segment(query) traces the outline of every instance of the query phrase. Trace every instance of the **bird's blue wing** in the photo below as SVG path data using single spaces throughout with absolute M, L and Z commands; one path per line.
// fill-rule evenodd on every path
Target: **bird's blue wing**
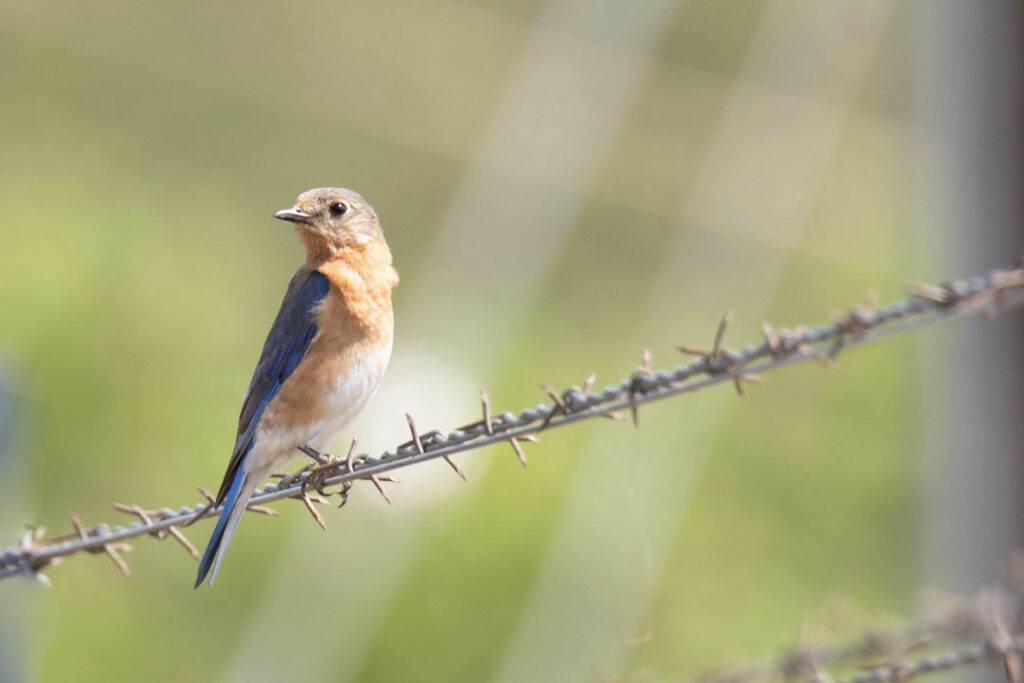
M 256 429 L 267 406 L 306 353 L 317 332 L 316 308 L 327 294 L 329 287 L 328 279 L 321 273 L 302 267 L 292 278 L 278 314 L 269 334 L 243 402 L 235 447 L 216 500 L 216 505 L 224 504 L 220 516 L 199 564 L 195 586 L 199 586 L 209 573 L 211 584 L 228 543 L 254 489 L 259 482 L 251 479 L 242 466 L 245 457 L 252 448 Z
M 235 447 L 216 500 L 219 505 L 228 494 L 244 456 L 251 448 L 257 426 L 266 407 L 305 354 L 317 332 L 315 309 L 329 292 L 329 282 L 324 274 L 303 267 L 292 278 L 277 316 L 265 342 L 263 350 L 243 402 Z

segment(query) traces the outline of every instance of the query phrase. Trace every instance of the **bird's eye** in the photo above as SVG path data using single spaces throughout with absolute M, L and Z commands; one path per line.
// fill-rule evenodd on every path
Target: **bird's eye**
M 335 202 L 329 206 L 329 211 L 332 216 L 338 217 L 344 214 L 348 210 L 348 206 L 342 202 Z

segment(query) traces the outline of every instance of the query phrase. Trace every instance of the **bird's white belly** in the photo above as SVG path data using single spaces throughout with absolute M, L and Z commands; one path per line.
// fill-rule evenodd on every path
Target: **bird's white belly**
M 348 371 L 329 382 L 321 399 L 322 417 L 311 424 L 293 425 L 286 427 L 270 423 L 263 422 L 257 431 L 252 452 L 246 460 L 246 467 L 251 469 L 260 468 L 264 477 L 272 470 L 282 466 L 301 454 L 299 448 L 305 444 L 322 453 L 334 438 L 351 422 L 374 394 L 388 365 L 391 353 L 391 341 L 374 351 L 360 354 L 360 358 Z
M 324 416 L 310 427 L 305 443 L 319 451 L 325 449 L 330 443 L 358 414 L 377 390 L 389 362 L 392 346 L 390 341 L 377 350 L 363 355 L 346 374 L 338 377 L 329 387 L 324 398 L 325 411 Z

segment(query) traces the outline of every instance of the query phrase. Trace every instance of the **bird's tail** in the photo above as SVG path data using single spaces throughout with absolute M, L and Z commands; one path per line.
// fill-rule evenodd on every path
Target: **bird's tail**
M 198 588 L 209 573 L 209 583 L 212 587 L 218 569 L 234 532 L 259 481 L 254 472 L 247 472 L 244 464 L 238 468 L 231 486 L 224 500 L 222 511 L 199 564 L 195 587 Z

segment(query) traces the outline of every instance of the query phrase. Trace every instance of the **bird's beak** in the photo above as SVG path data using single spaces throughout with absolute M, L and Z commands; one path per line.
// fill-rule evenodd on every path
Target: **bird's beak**
M 275 218 L 295 223 L 310 223 L 312 218 L 311 215 L 295 207 L 279 210 L 274 215 Z

